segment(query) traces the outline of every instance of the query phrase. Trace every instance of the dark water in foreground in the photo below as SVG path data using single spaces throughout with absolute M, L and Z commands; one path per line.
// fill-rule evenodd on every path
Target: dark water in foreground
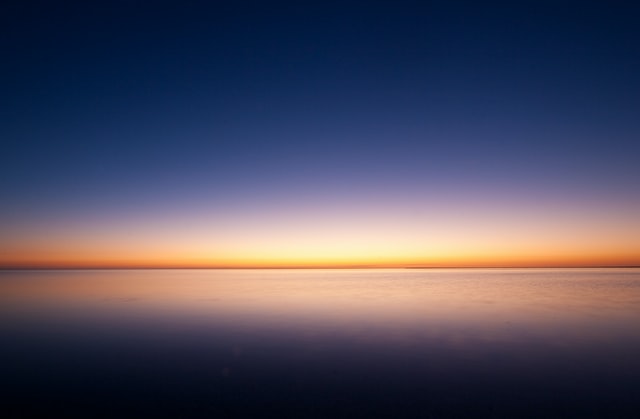
M 310 418 L 339 417 L 501 418 L 524 417 L 640 417 L 640 269 L 540 270 L 266 270 L 0 271 L 0 417 L 275 417 Z

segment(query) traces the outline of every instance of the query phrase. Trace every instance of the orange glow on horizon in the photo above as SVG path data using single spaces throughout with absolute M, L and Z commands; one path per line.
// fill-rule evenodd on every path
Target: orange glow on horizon
M 530 234 L 519 236 L 520 231 L 497 234 L 487 239 L 487 233 L 470 230 L 467 236 L 455 231 L 448 234 L 432 234 L 432 240 L 426 240 L 428 233 L 391 233 L 379 230 L 380 238 L 375 237 L 375 232 L 358 235 L 354 232 L 338 236 L 311 234 L 308 239 L 301 234 L 225 237 L 217 242 L 195 236 L 182 238 L 158 237 L 152 240 L 142 235 L 136 239 L 124 240 L 107 240 L 102 236 L 90 236 L 69 240 L 30 242 L 0 246 L 0 268 L 252 268 L 337 268 L 360 267 L 385 268 L 416 267 L 541 267 L 640 266 L 640 244 L 632 237 L 601 237 L 596 240 L 574 235 L 565 240 L 550 240 Z
M 467 255 L 415 258 L 388 257 L 362 258 L 281 258 L 206 258 L 158 256 L 145 258 L 121 257 L 88 257 L 84 258 L 44 257 L 37 258 L 24 256 L 0 260 L 0 268 L 9 269 L 44 269 L 139 268 L 200 268 L 223 269 L 272 269 L 283 268 L 287 269 L 358 268 L 480 268 L 502 267 L 509 268 L 530 267 L 534 268 L 555 267 L 623 267 L 640 266 L 640 256 L 636 253 L 611 252 L 610 254 L 575 254 L 565 253 L 557 256 L 528 254 L 492 255 Z
M 108 214 L 55 220 L 25 225 L 7 225 L 0 241 L 0 268 L 322 268 L 511 267 L 567 267 L 640 266 L 640 225 L 635 206 L 585 206 L 502 201 L 484 199 L 435 204 L 426 201 L 410 202 L 391 201 L 385 204 L 377 202 L 329 203 L 313 205 L 284 206 L 270 209 L 256 208 L 225 212 L 206 211 L 200 208 L 150 211 L 123 215 Z

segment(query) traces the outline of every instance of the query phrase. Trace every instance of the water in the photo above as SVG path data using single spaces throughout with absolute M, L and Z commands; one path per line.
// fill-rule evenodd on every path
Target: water
M 460 417 L 640 417 L 640 269 L 493 269 L 407 270 L 176 270 L 0 271 L 0 347 L 4 417 L 79 415 L 91 417 L 419 417 L 447 418 Z

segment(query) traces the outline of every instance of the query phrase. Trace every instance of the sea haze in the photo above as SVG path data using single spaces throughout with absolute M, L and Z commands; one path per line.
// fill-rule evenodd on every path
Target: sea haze
M 4 417 L 79 415 L 92 417 L 357 417 L 638 417 L 640 410 L 640 268 L 599 269 L 205 270 L 112 270 L 0 271 L 0 345 Z

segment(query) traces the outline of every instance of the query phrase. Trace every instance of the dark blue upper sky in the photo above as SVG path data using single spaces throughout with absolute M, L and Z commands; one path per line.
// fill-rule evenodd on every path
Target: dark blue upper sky
M 372 195 L 384 190 L 409 195 L 425 190 L 565 196 L 638 201 L 640 136 L 640 8 L 629 2 L 479 2 L 475 1 L 355 2 L 165 2 L 161 1 L 45 2 L 16 1 L 2 4 L 0 30 L 3 51 L 0 137 L 3 145 L 0 185 L 3 220 L 104 208 L 115 211 L 172 201 L 197 203 L 204 197 L 246 205 L 251 201 L 315 195 L 337 199 L 353 190 Z

